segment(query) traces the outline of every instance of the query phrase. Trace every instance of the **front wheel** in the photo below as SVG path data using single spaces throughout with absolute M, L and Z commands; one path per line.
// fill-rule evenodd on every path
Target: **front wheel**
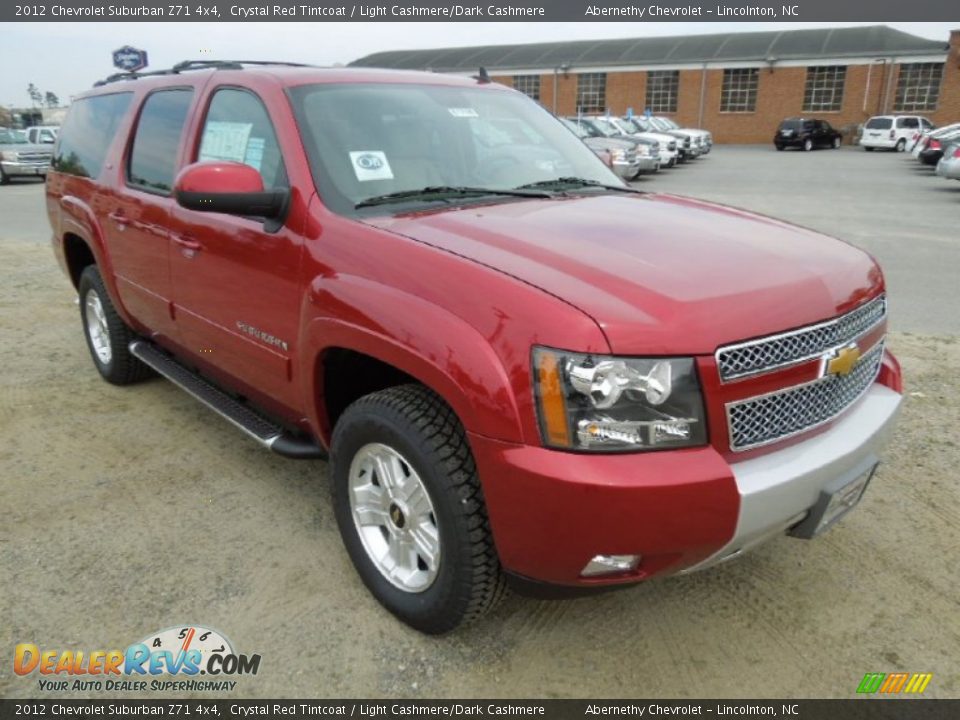
M 813 144 L 812 140 L 808 138 L 804 140 L 802 148 L 806 152 L 810 152 L 813 148 Z
M 841 138 L 837 137 L 836 136 L 833 140 L 832 145 L 833 149 L 839 149 L 841 146 Z
M 489 611 L 504 593 L 504 580 L 493 542 L 476 467 L 463 429 L 452 410 L 433 392 L 420 385 L 402 385 L 367 395 L 349 406 L 336 423 L 332 443 L 332 464 L 334 509 L 342 539 L 362 581 L 381 604 L 401 620 L 423 633 L 442 634 Z
M 780 144 L 776 144 L 775 147 L 777 151 L 783 151 L 784 149 L 784 145 Z
M 868 152 L 872 152 L 874 149 L 874 147 L 870 146 L 864 146 L 864 150 Z

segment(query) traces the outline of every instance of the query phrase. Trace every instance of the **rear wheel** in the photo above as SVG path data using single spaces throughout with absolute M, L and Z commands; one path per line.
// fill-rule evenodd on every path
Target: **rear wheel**
M 775 147 L 777 151 L 783 151 L 784 149 L 784 145 L 780 144 L 776 144 Z
M 833 140 L 832 145 L 833 149 L 839 149 L 841 146 L 842 142 L 840 137 L 835 137 Z
M 874 147 L 868 146 L 864 146 L 864 150 L 868 152 L 872 152 L 874 149 Z
M 403 385 L 367 395 L 347 408 L 336 424 L 332 444 L 332 467 L 335 514 L 344 544 L 364 584 L 385 608 L 412 627 L 429 634 L 441 634 L 486 613 L 504 594 L 504 581 L 494 546 L 475 464 L 463 430 L 453 411 L 433 392 L 420 385 Z
M 896 143 L 895 148 L 896 152 L 902 152 L 905 150 L 906 140 L 902 138 Z
M 134 383 L 154 375 L 151 370 L 129 352 L 129 345 L 136 335 L 122 320 L 115 309 L 96 265 L 89 265 L 82 271 L 78 288 L 80 309 L 82 324 L 89 351 L 95 365 L 103 378 L 112 384 L 123 385 Z
M 803 151 L 808 152 L 813 149 L 813 143 L 811 139 L 808 138 L 803 141 L 803 145 L 802 147 Z
M 2 166 L 0 166 L 0 185 L 7 185 L 10 180 L 9 176 L 3 171 Z

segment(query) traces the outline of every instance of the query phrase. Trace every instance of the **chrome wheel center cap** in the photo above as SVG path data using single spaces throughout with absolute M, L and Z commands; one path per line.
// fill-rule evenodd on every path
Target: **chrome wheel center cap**
M 389 516 L 391 521 L 395 528 L 402 530 L 406 524 L 406 514 L 401 506 L 396 502 L 392 502 L 389 508 Z

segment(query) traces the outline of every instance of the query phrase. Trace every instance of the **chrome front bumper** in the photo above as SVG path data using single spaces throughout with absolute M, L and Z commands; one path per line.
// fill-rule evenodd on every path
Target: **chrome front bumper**
M 44 163 L 30 162 L 8 161 L 0 161 L 0 166 L 5 174 L 9 176 L 23 176 L 27 175 L 32 176 L 42 175 L 48 173 L 50 169 L 50 163 Z
M 784 533 L 791 527 L 802 521 L 816 503 L 822 491 L 841 477 L 864 472 L 874 465 L 898 414 L 902 396 L 885 386 L 874 383 L 861 400 L 826 432 L 790 447 L 731 465 L 741 500 L 738 521 L 733 538 L 720 550 L 702 562 L 683 570 L 683 574 L 703 569 L 733 558 L 773 537 Z

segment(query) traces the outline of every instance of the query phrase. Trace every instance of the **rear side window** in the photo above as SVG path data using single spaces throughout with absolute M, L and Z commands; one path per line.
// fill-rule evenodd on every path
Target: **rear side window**
M 250 166 L 260 172 L 266 190 L 284 188 L 288 184 L 284 165 L 274 129 L 266 110 L 259 98 L 247 91 L 230 88 L 215 91 L 204 125 L 198 160 L 223 160 L 239 162 Z
M 150 192 L 167 194 L 171 192 L 176 168 L 177 154 L 184 125 L 192 99 L 193 91 L 188 89 L 155 91 L 146 100 L 140 115 L 129 160 L 128 171 L 128 183 Z
M 99 175 L 110 144 L 122 119 L 131 104 L 132 93 L 125 92 L 83 98 L 73 102 L 60 133 L 59 143 L 52 164 L 57 171 L 82 177 L 94 178 Z
M 918 118 L 912 117 L 906 117 L 902 118 L 898 118 L 897 123 L 897 128 L 914 128 L 914 129 L 919 127 L 919 122 Z
M 885 129 L 890 129 L 893 123 L 892 118 L 886 117 L 881 117 L 877 118 L 872 118 L 867 122 L 866 127 L 868 129 L 876 129 L 880 130 Z

